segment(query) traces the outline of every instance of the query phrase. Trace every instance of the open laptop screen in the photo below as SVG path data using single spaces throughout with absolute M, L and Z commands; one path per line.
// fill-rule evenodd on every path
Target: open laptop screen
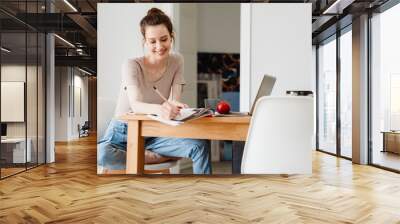
M 255 105 L 257 101 L 260 97 L 267 96 L 269 96 L 271 93 L 273 88 L 276 81 L 276 78 L 272 76 L 266 75 L 264 75 L 264 76 L 258 90 L 256 97 L 253 102 L 252 105 L 251 109 L 249 113 L 251 115 L 252 115 L 255 108 Z

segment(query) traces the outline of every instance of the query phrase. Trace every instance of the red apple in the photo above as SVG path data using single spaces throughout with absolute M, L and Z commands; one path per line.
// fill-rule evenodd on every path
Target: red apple
M 224 101 L 220 101 L 217 105 L 216 109 L 218 113 L 223 114 L 228 114 L 230 111 L 230 104 L 228 102 Z

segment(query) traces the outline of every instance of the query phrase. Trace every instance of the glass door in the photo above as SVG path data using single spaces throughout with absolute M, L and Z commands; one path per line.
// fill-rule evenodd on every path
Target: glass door
M 348 158 L 352 158 L 352 38 L 351 25 L 348 28 L 344 30 L 339 39 L 340 41 L 340 155 Z
M 19 32 L 1 33 L 1 88 L 1 123 L 2 127 L 1 152 L 1 177 L 9 176 L 26 170 L 26 162 L 31 162 L 31 152 L 26 150 L 27 146 L 26 135 L 27 131 L 26 118 L 26 82 L 27 68 L 26 64 L 27 54 L 26 41 L 27 41 L 25 31 Z
M 336 154 L 336 126 L 337 128 L 336 121 L 336 82 L 336 36 L 333 36 L 324 43 L 319 45 L 317 55 L 318 53 L 318 106 L 318 149 L 329 153 Z
M 0 178 L 4 178 L 11 175 L 18 173 L 45 163 L 45 63 L 46 57 L 45 46 L 46 42 L 45 38 L 45 34 L 41 32 L 27 23 L 22 22 L 7 14 L 0 12 L 0 35 L 1 55 L 0 59 L 1 103 L 0 109 L 1 113 L 1 131 L 2 137 L 0 147 Z M 20 15 L 27 13 L 45 13 L 45 0 L 42 1 L 9 1 L 0 3 L 0 7 L 6 7 L 14 9 Z
M 372 146 L 370 153 L 370 159 L 372 164 L 378 166 L 394 170 L 400 171 L 400 65 L 399 61 L 400 55 L 400 35 L 398 27 L 400 23 L 400 3 L 381 13 L 374 14 L 371 20 L 372 49 L 371 52 L 372 63 L 371 82 L 371 109 L 370 114 L 372 123 L 370 127 Z

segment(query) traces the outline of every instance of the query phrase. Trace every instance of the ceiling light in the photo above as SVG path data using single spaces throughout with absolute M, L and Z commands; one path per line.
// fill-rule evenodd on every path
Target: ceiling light
M 78 10 L 69 2 L 67 1 L 69 0 L 64 0 L 64 1 L 73 11 L 78 12 Z
M 75 48 L 75 45 L 74 45 L 65 39 L 60 36 L 56 34 L 53 35 L 68 45 L 74 48 Z
M 79 70 L 84 73 L 90 75 L 88 76 L 92 76 L 93 75 L 89 72 L 78 67 L 78 71 Z
M 1 47 L 1 51 L 3 51 L 7 53 L 10 53 L 12 51 L 4 47 Z

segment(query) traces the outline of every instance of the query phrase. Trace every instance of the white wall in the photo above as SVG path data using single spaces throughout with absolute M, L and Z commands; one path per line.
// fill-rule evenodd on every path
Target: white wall
M 156 7 L 162 10 L 174 20 L 173 11 L 173 4 L 151 3 L 137 3 L 133 4 L 125 3 L 98 3 L 97 31 L 98 37 L 97 76 L 98 93 L 97 98 L 98 102 L 97 107 L 98 117 L 97 121 L 98 133 L 98 138 L 101 138 L 109 121 L 113 118 L 121 80 L 121 66 L 124 60 L 135 57 L 143 56 L 142 37 L 139 24 L 141 19 L 145 16 L 148 10 L 152 7 Z
M 264 74 L 269 74 L 277 78 L 272 95 L 284 95 L 286 90 L 313 90 L 312 81 L 312 60 L 311 19 L 311 3 L 295 4 L 243 3 L 241 7 L 241 86 L 240 106 L 242 111 L 248 111 L 257 91 Z
M 316 58 L 317 50 L 315 45 L 313 45 L 312 48 L 312 56 L 311 60 L 312 64 L 311 69 L 312 69 L 312 73 L 310 81 L 310 85 L 311 85 L 313 91 L 317 90 L 316 89 L 316 74 L 317 76 L 316 67 L 317 63 Z M 316 97 L 316 93 L 314 91 L 314 97 Z
M 207 52 L 230 53 L 240 53 L 240 3 L 197 3 L 197 22 L 198 26 L 197 33 L 197 43 L 199 52 Z
M 69 104 L 68 87 L 70 83 L 68 73 L 68 67 L 56 67 L 55 70 L 55 109 L 54 118 L 55 116 L 55 133 L 54 135 L 55 141 L 68 141 L 68 122 L 69 112 L 68 114 Z
M 198 36 L 197 33 L 197 4 L 189 3 L 185 3 L 183 4 L 173 4 L 173 16 L 172 18 L 174 27 L 176 34 L 175 46 L 175 50 L 181 54 L 184 58 L 184 76 L 186 84 L 184 87 L 182 96 L 181 101 L 187 104 L 192 107 L 197 107 L 197 50 L 198 52 L 197 41 Z
M 75 69 L 74 76 L 74 83 L 73 81 L 74 89 L 73 95 L 74 101 L 74 106 L 73 108 L 74 112 L 73 114 L 71 135 L 75 138 L 79 138 L 79 136 L 78 127 L 77 129 L 78 123 L 81 127 L 83 125 L 85 121 L 88 121 L 88 77 L 83 75 L 84 74 Z M 80 93 L 77 92 L 80 91 Z
M 84 122 L 88 120 L 88 77 L 75 68 L 69 67 L 56 67 L 55 86 L 55 141 L 67 141 L 78 138 L 78 124 L 83 125 Z M 77 105 L 81 105 L 82 113 L 80 115 Z M 79 93 L 76 90 L 80 89 L 80 104 L 77 97 Z

